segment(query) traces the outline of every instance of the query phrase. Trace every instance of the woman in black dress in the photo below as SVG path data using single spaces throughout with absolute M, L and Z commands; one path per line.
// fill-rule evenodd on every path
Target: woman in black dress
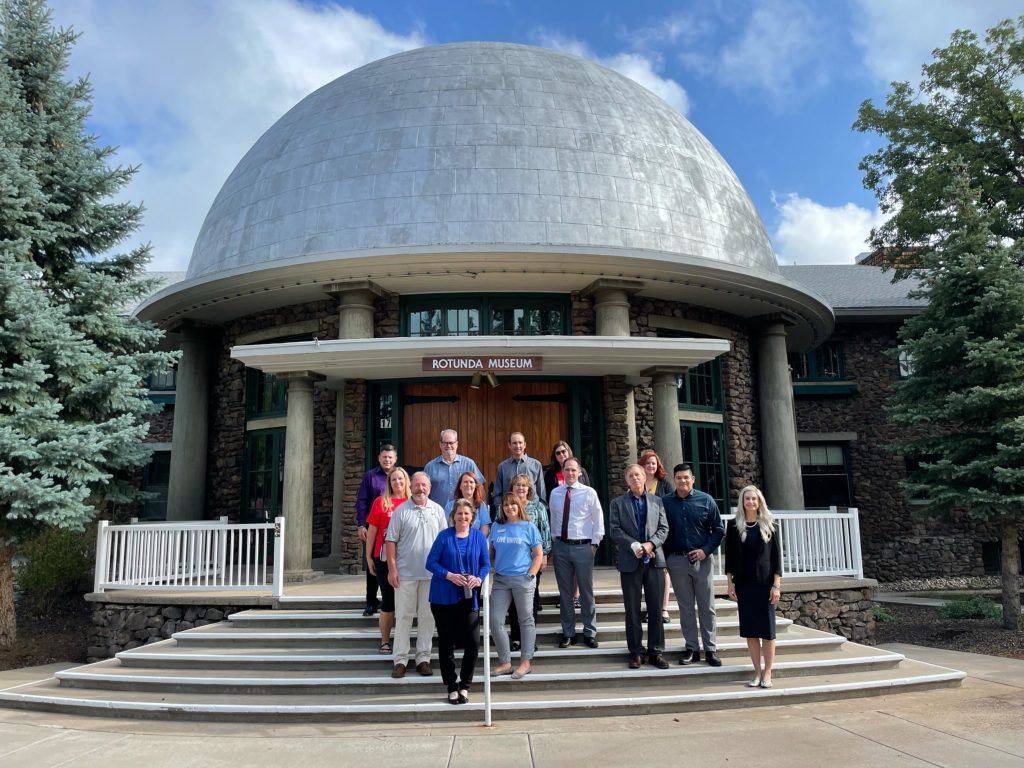
M 728 526 L 725 544 L 725 570 L 728 581 L 728 597 L 738 602 L 739 634 L 746 639 L 755 676 L 747 685 L 751 687 L 771 688 L 776 632 L 775 609 L 781 595 L 781 549 L 777 529 L 760 490 L 750 484 L 740 492 L 740 506 L 733 525 Z

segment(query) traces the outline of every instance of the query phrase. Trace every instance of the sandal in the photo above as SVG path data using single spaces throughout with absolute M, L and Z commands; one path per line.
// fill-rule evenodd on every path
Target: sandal
M 382 655 L 390 655 L 393 653 L 392 646 L 389 642 L 386 641 L 379 644 L 379 653 Z
M 671 621 L 669 612 L 666 610 L 662 612 L 662 620 L 663 624 L 667 624 Z

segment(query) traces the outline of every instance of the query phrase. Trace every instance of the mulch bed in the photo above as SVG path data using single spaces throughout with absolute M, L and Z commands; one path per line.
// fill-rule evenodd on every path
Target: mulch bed
M 894 616 L 894 621 L 877 622 L 876 643 L 906 643 L 950 650 L 1020 659 L 1024 659 L 1024 630 L 1010 631 L 1003 629 L 998 622 L 981 620 L 957 620 L 943 618 L 933 607 L 885 604 L 885 609 Z
M 85 662 L 88 635 L 91 627 L 91 605 L 77 595 L 61 599 L 50 612 L 42 616 L 32 616 L 20 602 L 17 607 L 18 634 L 15 646 L 7 651 L 0 650 L 0 670 L 4 670 L 62 662 Z

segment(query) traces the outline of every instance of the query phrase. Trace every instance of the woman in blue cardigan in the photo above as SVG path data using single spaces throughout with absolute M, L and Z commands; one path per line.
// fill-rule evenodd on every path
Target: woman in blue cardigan
M 426 568 L 432 575 L 429 598 L 438 636 L 439 657 L 442 679 L 448 690 L 448 703 L 461 704 L 469 702 L 469 691 L 478 655 L 477 639 L 480 607 L 480 587 L 489 570 L 489 557 L 487 540 L 480 530 L 472 527 L 476 513 L 473 503 L 466 499 L 457 499 L 451 511 L 452 527 L 441 532 L 435 540 L 427 557 Z M 454 652 L 456 647 L 464 648 L 460 678 L 456 677 Z

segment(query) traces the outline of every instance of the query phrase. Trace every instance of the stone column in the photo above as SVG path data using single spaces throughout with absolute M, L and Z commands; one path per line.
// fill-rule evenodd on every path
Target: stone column
M 764 494 L 770 507 L 782 509 L 804 509 L 804 503 L 795 420 L 793 391 L 787 356 L 785 326 L 783 320 L 769 320 L 763 327 L 758 339 L 758 391 L 761 420 L 761 438 L 765 485 Z
M 374 338 L 375 299 L 383 294 L 383 290 L 373 282 L 363 280 L 328 285 L 327 292 L 338 301 L 339 321 L 339 339 Z M 344 449 L 345 420 L 344 381 L 337 381 L 335 450 L 333 471 L 332 516 L 330 557 L 332 562 L 341 560 L 341 533 L 345 527 L 345 515 L 350 512 L 354 521 L 354 509 L 344 510 L 344 486 L 345 472 Z M 339 572 L 348 573 L 352 570 L 350 564 L 340 563 Z M 357 572 L 364 567 L 364 562 L 354 564 Z
M 669 473 L 678 464 L 683 462 L 683 454 L 680 427 L 677 377 L 686 373 L 686 367 L 656 367 L 644 371 L 642 375 L 651 377 L 652 381 L 655 449 Z
M 179 329 L 181 353 L 177 370 L 171 460 L 168 485 L 167 522 L 204 519 L 208 442 L 208 406 L 211 357 L 210 341 L 215 329 L 187 323 Z
M 643 283 L 639 281 L 607 279 L 603 278 L 594 281 L 583 290 L 580 295 L 593 295 L 596 326 L 596 336 L 630 336 L 630 306 L 629 297 L 643 288 Z M 628 451 L 634 461 L 637 456 L 635 393 L 630 390 L 626 395 L 627 431 Z
M 283 515 L 286 519 L 285 538 L 285 580 L 290 581 L 301 581 L 321 575 L 311 570 L 312 554 L 313 462 L 314 444 L 313 397 L 314 382 L 324 377 L 308 370 L 278 375 L 288 381 L 288 392 L 284 462 Z

